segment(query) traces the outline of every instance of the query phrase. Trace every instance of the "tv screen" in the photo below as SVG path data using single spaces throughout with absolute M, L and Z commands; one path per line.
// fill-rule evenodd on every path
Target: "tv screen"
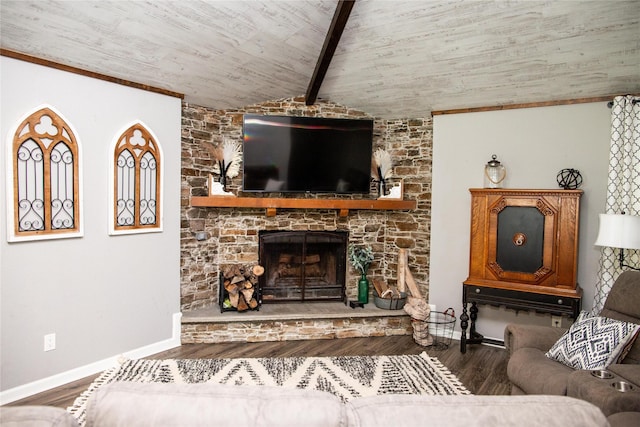
M 369 193 L 372 150 L 373 119 L 342 119 L 259 115 L 245 114 L 243 124 L 243 192 L 264 192 Z

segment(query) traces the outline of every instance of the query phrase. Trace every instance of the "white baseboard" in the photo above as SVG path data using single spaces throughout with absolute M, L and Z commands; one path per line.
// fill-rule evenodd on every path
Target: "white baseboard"
M 173 313 L 172 337 L 171 338 L 132 350 L 119 355 L 114 356 L 39 380 L 0 392 L 0 405 L 4 405 L 69 383 L 101 372 L 118 365 L 123 357 L 127 359 L 136 359 L 145 357 L 180 346 L 181 344 L 181 321 L 182 313 Z

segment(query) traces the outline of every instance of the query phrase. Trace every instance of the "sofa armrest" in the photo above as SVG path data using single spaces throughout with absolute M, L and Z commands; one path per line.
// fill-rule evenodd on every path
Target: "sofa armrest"
M 576 398 L 587 401 L 597 406 L 601 409 L 606 417 L 619 412 L 640 412 L 640 393 L 632 390 L 631 392 L 621 392 L 612 387 L 613 383 L 627 379 L 616 374 L 610 379 L 601 379 L 593 376 L 589 370 L 577 370 L 570 375 L 567 382 L 567 395 Z M 615 365 L 610 365 L 608 370 Z
M 640 365 L 636 364 L 627 364 L 624 363 L 620 364 L 613 364 L 608 366 L 607 369 L 608 370 L 624 379 L 629 382 L 639 387 L 640 387 Z
M 534 348 L 547 352 L 568 329 L 542 326 L 536 325 L 514 324 L 507 324 L 505 330 L 504 343 L 509 355 L 521 348 Z

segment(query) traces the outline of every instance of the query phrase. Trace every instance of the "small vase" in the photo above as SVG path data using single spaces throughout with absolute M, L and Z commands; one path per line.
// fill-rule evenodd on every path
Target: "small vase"
M 358 282 L 358 302 L 360 303 L 367 304 L 368 302 L 369 286 L 369 282 L 365 274 L 363 273 L 360 278 Z

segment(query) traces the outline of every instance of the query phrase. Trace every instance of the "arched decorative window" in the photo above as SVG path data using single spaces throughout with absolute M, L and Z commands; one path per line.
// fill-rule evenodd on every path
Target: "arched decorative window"
M 112 165 L 113 189 L 113 217 L 109 232 L 116 234 L 155 231 L 161 231 L 161 150 L 151 132 L 142 123 L 135 123 L 124 131 L 116 140 L 114 145 Z
M 11 159 L 12 187 L 9 192 L 12 196 L 13 213 L 9 217 L 9 241 L 75 237 L 81 235 L 82 227 L 80 212 L 80 169 L 79 146 L 76 137 L 69 124 L 51 107 L 47 106 L 39 109 L 22 121 L 15 131 L 11 147 Z

